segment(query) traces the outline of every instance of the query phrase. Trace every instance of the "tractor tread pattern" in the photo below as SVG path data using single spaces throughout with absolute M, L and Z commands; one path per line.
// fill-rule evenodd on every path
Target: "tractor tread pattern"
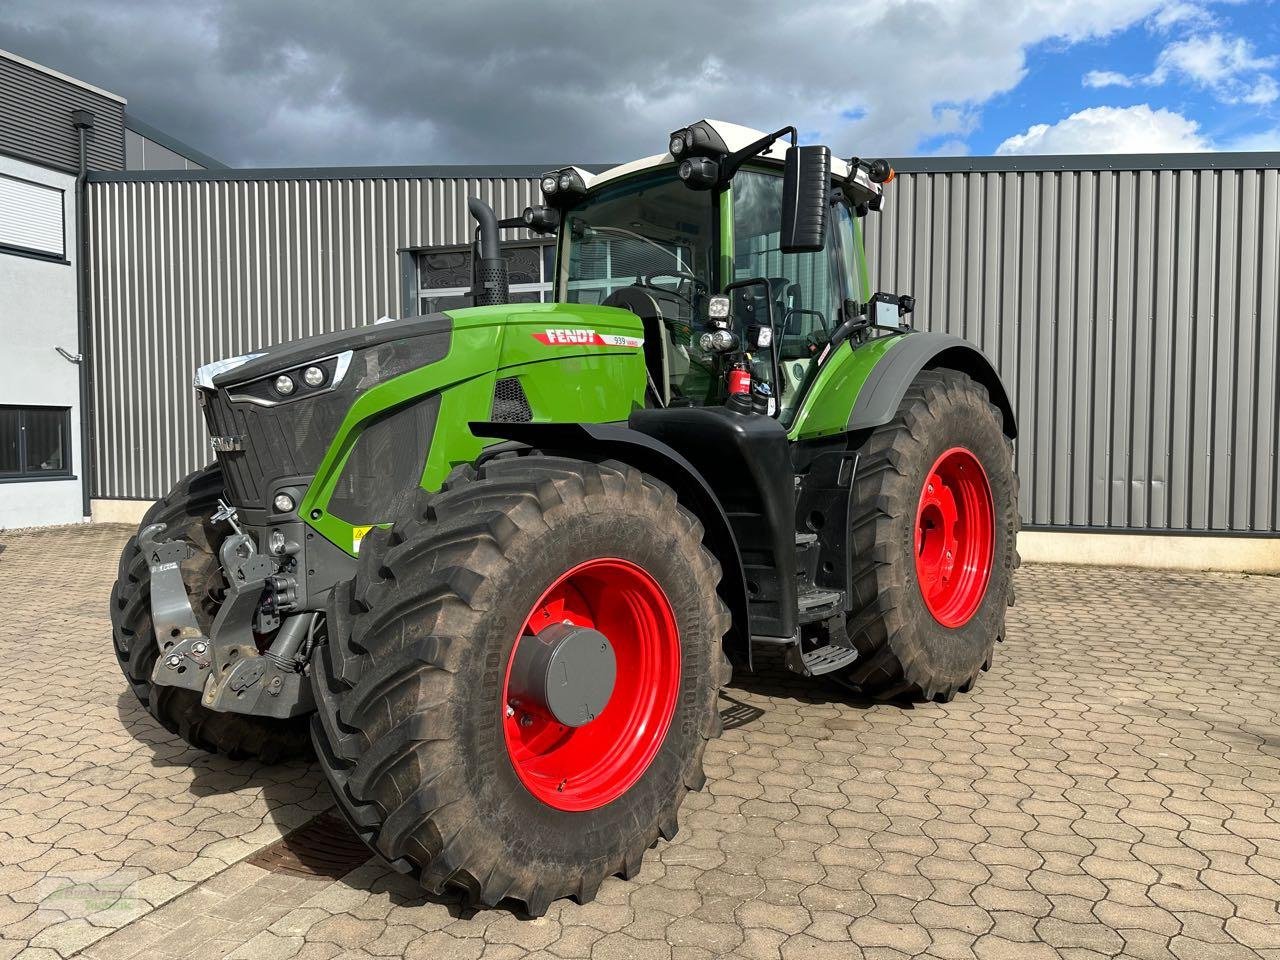
M 856 496 L 849 526 L 855 560 L 852 572 L 852 611 L 848 618 L 848 634 L 860 656 L 855 666 L 841 676 L 841 681 L 869 699 L 946 702 L 971 689 L 980 673 L 990 668 L 995 642 L 1005 640 L 1005 607 L 1014 603 L 1012 576 L 1007 577 L 1005 603 L 1000 605 L 994 628 L 986 639 L 985 654 L 967 677 L 941 682 L 932 675 L 901 613 L 908 585 L 901 566 L 913 560 L 894 548 L 893 528 L 905 516 L 914 520 L 919 492 L 909 484 L 904 465 L 909 450 L 920 445 L 945 413 L 975 403 L 999 424 L 1003 414 L 990 400 L 986 388 L 963 373 L 947 369 L 921 371 L 906 392 L 894 419 L 873 432 L 861 451 L 858 481 L 860 496 Z M 1012 502 L 995 508 L 1006 520 L 1010 556 L 994 558 L 1010 572 L 1020 563 L 1015 544 L 1020 522 L 1017 507 L 1017 475 L 1011 471 Z M 1004 436 L 1006 462 L 1013 462 L 1012 442 Z
M 706 741 L 723 731 L 713 695 L 695 746 L 685 763 L 682 789 L 667 799 L 653 822 L 636 824 L 634 835 L 617 858 L 584 863 L 573 878 L 536 871 L 506 857 L 495 844 L 475 841 L 471 825 L 477 814 L 450 743 L 454 733 L 445 718 L 450 702 L 471 695 L 453 679 L 458 651 L 455 641 L 486 609 L 479 590 L 489 573 L 510 562 L 504 553 L 515 536 L 544 523 L 544 513 L 565 504 L 580 510 L 588 497 L 632 495 L 663 501 L 663 509 L 680 524 L 681 548 L 698 552 L 701 585 L 716 601 L 711 633 L 719 639 L 730 627 L 730 613 L 716 592 L 721 568 L 702 544 L 702 524 L 676 503 L 674 493 L 662 483 L 616 461 L 595 463 L 534 453 L 456 468 L 437 493 L 413 490 L 393 528 L 373 531 L 364 539 L 355 577 L 331 595 L 328 640 L 312 654 L 317 707 L 312 729 L 317 754 L 347 822 L 392 868 L 413 874 L 431 894 L 459 893 L 471 904 L 517 903 L 531 916 L 540 916 L 554 900 L 565 897 L 588 903 L 608 875 L 635 876 L 647 848 L 677 831 L 677 811 L 686 792 L 704 785 L 702 759 Z M 410 715 L 387 716 L 396 691 L 414 691 Z M 714 690 L 729 681 L 730 664 L 716 643 Z M 420 771 L 408 795 L 398 788 L 405 768 Z

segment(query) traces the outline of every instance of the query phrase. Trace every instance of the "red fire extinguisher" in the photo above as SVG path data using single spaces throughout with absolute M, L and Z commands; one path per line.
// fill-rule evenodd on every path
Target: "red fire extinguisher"
M 740 361 L 728 372 L 728 391 L 730 395 L 750 393 L 752 377 L 751 372 L 745 361 Z

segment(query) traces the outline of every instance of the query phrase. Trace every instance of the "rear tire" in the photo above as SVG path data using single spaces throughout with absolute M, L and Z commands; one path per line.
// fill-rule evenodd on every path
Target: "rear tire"
M 1017 479 L 1012 467 L 1012 444 L 1003 432 L 1001 412 L 991 403 L 986 389 L 963 373 L 949 370 L 922 371 L 905 394 L 894 420 L 875 430 L 862 449 L 851 519 L 853 546 L 853 608 L 847 620 L 848 633 L 861 657 L 840 679 L 868 698 L 948 701 L 958 692 L 967 692 L 981 671 L 990 667 L 995 641 L 1004 639 L 1006 607 L 1013 602 L 1012 574 L 1017 564 Z M 968 584 L 940 584 L 917 553 L 922 547 L 921 524 L 931 522 L 923 497 L 928 484 L 948 462 L 985 474 L 985 483 L 976 482 L 968 514 L 970 551 L 986 558 L 986 572 L 979 570 Z M 953 467 L 952 476 L 968 483 L 963 474 Z M 965 514 L 961 507 L 958 527 L 964 528 Z
M 530 915 L 541 915 L 553 900 L 568 896 L 587 903 L 608 875 L 634 876 L 648 846 L 677 832 L 677 811 L 686 793 L 702 787 L 705 742 L 721 732 L 717 695 L 729 672 L 720 643 L 731 618 L 716 592 L 721 569 L 702 543 L 701 523 L 680 506 L 670 488 L 630 467 L 532 455 L 460 469 L 438 495 L 417 491 L 400 521 L 365 538 L 356 577 L 336 589 L 328 614 L 328 641 L 312 655 L 317 711 L 312 730 L 319 760 L 350 823 L 377 853 L 437 895 L 451 889 L 487 907 L 514 900 Z M 511 741 L 510 725 L 523 718 L 507 712 L 506 677 L 513 650 L 549 593 L 572 572 L 597 563 L 627 564 L 659 587 L 677 630 L 668 723 L 623 791 L 579 798 L 589 809 L 541 798 Z M 623 644 L 614 633 L 619 685 L 598 718 L 572 731 L 573 738 L 607 721 L 623 686 Z M 609 614 L 630 608 L 631 594 L 616 593 L 605 606 Z
M 306 718 L 279 720 L 210 711 L 201 705 L 199 694 L 189 690 L 151 684 L 152 669 L 159 652 L 153 630 L 150 603 L 150 569 L 135 536 L 128 541 L 122 553 L 110 603 L 114 647 L 121 670 L 138 700 L 165 729 L 200 749 L 240 759 L 255 757 L 269 763 L 311 753 Z M 210 465 L 183 478 L 166 497 L 151 506 L 142 520 L 139 531 L 154 523 L 167 524 L 162 539 L 185 539 L 194 549 L 194 556 L 182 565 L 183 580 L 199 625 L 207 632 L 217 611 L 216 592 L 224 587 L 215 550 L 223 537 L 208 521 L 223 490 L 223 477 L 218 465 Z

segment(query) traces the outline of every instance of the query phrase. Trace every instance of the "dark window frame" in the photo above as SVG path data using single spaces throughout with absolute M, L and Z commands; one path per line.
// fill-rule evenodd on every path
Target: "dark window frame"
M 399 248 L 397 252 L 401 258 L 401 286 L 402 316 L 415 316 L 420 314 L 422 301 L 432 294 L 443 297 L 460 295 L 469 290 L 471 286 L 431 288 L 424 285 L 422 274 L 422 254 L 473 253 L 473 244 L 441 244 Z M 544 277 L 537 283 L 514 283 L 511 290 L 514 294 L 537 292 L 545 303 L 554 300 L 556 237 L 533 237 L 525 239 L 508 239 L 501 242 L 502 250 L 535 247 L 541 248 L 540 264 Z
M 0 483 L 6 483 L 77 479 L 72 469 L 71 411 L 69 407 L 34 405 L 0 404 L 0 413 L 17 411 L 18 439 L 18 471 L 0 470 Z M 34 413 L 56 413 L 61 415 L 62 460 L 64 467 L 60 470 L 31 470 L 28 459 L 27 440 L 27 414 Z

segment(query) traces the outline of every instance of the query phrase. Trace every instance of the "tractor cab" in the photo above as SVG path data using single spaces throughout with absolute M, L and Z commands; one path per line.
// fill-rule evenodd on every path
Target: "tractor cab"
M 528 209 L 519 224 L 559 235 L 555 288 L 556 302 L 621 307 L 643 320 L 650 403 L 656 407 L 724 405 L 730 401 L 790 424 L 838 330 L 846 337 L 866 321 L 867 283 L 859 218 L 880 205 L 882 183 L 893 175 L 887 164 L 833 161 L 826 146 L 797 146 L 794 127 L 766 134 L 718 121 L 701 121 L 671 134 L 668 152 L 594 175 L 575 167 L 550 172 L 540 180 L 546 205 Z

